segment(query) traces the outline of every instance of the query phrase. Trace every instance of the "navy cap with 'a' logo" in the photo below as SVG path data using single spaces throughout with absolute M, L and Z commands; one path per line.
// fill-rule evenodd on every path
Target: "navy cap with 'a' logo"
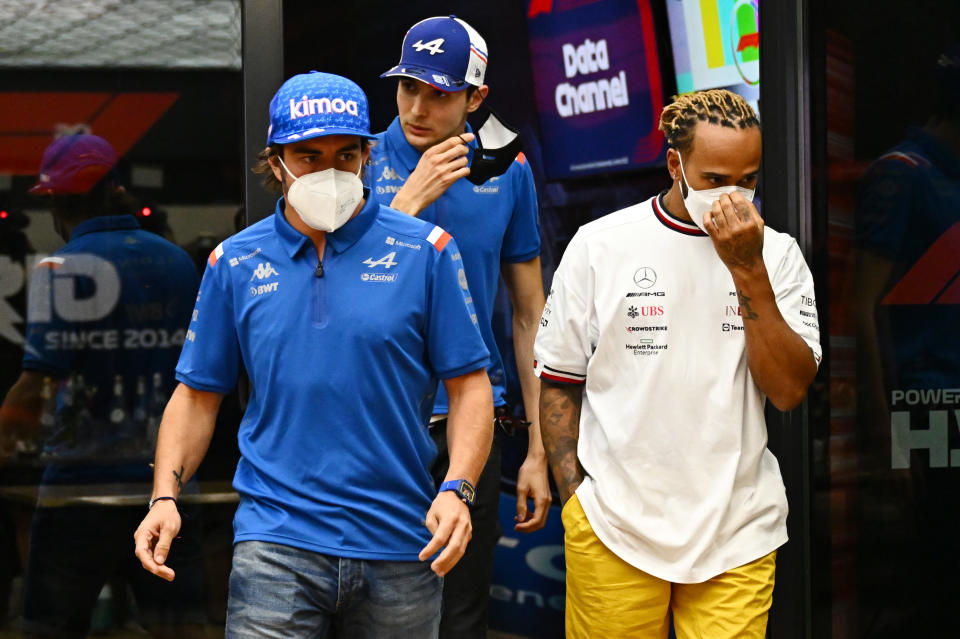
M 455 92 L 463 90 L 470 86 L 482 87 L 487 63 L 486 43 L 477 31 L 464 21 L 453 16 L 428 18 L 417 23 L 408 31 L 403 41 L 400 63 L 380 76 L 382 77 L 399 76 L 409 77 L 425 82 L 442 91 Z

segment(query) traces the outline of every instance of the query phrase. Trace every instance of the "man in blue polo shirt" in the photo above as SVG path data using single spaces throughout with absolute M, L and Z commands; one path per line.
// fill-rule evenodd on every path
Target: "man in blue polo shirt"
M 96 494 L 92 485 L 122 485 L 150 481 L 149 459 L 153 454 L 148 401 L 150 390 L 172 389 L 174 370 L 199 282 L 195 266 L 184 251 L 163 238 L 141 229 L 135 217 L 126 212 L 128 197 L 116 182 L 116 155 L 109 142 L 93 134 L 75 134 L 57 138 L 45 149 L 37 182 L 29 191 L 51 212 L 55 228 L 67 244 L 39 262 L 31 275 L 22 373 L 0 407 L 0 436 L 18 432 L 19 453 L 33 455 L 45 464 L 33 517 L 24 580 L 23 631 L 27 637 L 84 638 L 90 629 L 91 615 L 104 584 L 121 575 L 134 589 L 140 620 L 155 636 L 200 637 L 204 620 L 201 542 L 196 535 L 187 540 L 175 566 L 182 576 L 176 584 L 162 583 L 143 572 L 128 551 L 129 532 L 143 517 L 139 507 L 85 503 L 63 504 L 63 494 Z
M 507 170 L 484 181 L 471 171 L 476 145 L 466 115 L 477 110 L 489 91 L 484 82 L 488 50 L 482 37 L 466 22 L 451 16 L 429 18 L 413 25 L 404 38 L 400 63 L 380 77 L 398 77 L 397 103 L 399 115 L 378 138 L 372 152 L 373 170 L 368 173 L 368 184 L 376 198 L 391 207 L 446 228 L 458 242 L 483 337 L 492 358 L 487 370 L 492 385 L 494 405 L 505 409 L 505 371 L 491 328 L 494 303 L 502 272 L 510 297 L 513 313 L 513 340 L 526 418 L 530 423 L 527 456 L 518 473 L 516 530 L 529 533 L 544 526 L 551 501 L 545 454 L 540 437 L 538 414 L 539 381 L 533 371 L 533 344 L 544 302 L 540 260 L 540 242 L 537 202 L 532 173 L 522 153 L 509 163 Z M 478 502 L 472 510 L 474 536 L 465 557 L 444 581 L 444 609 L 440 636 L 462 638 L 485 637 L 487 604 L 495 546 L 499 535 L 498 508 L 501 452 L 496 437 L 478 486 Z M 445 475 L 448 401 L 441 388 L 434 409 L 433 436 L 441 452 L 433 471 L 438 482 Z M 533 501 L 533 513 L 528 508 L 528 498 Z
M 283 192 L 274 215 L 227 239 L 211 253 L 177 371 L 180 384 L 169 401 L 161 428 L 151 509 L 136 534 L 137 554 L 146 569 L 169 580 L 175 574 L 164 564 L 180 522 L 175 502 L 181 483 L 195 471 L 209 442 L 220 399 L 235 385 L 241 361 L 250 377 L 252 396 L 239 430 L 240 462 L 233 482 L 242 499 L 235 518 L 235 544 L 227 622 L 227 637 L 298 636 L 325 637 L 331 627 L 347 637 L 436 637 L 440 611 L 441 577 L 458 561 L 471 535 L 468 505 L 490 447 L 491 390 L 484 371 L 490 360 L 478 329 L 458 248 L 444 229 L 381 206 L 365 196 L 359 176 L 370 149 L 367 98 L 356 84 L 339 76 L 314 72 L 289 78 L 271 101 L 266 159 Z M 438 494 L 428 469 L 437 452 L 427 429 L 438 378 L 443 381 L 451 402 L 451 466 Z M 433 563 L 423 563 L 444 547 Z

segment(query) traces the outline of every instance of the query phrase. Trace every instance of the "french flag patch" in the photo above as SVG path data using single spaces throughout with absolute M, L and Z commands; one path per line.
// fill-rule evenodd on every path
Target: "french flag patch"
M 445 247 L 451 238 L 451 235 L 438 226 L 435 226 L 426 239 L 430 243 L 435 247 L 438 252 L 442 252 Z
M 208 263 L 210 267 L 214 267 L 217 262 L 223 254 L 223 245 L 221 241 L 210 254 L 208 258 Z

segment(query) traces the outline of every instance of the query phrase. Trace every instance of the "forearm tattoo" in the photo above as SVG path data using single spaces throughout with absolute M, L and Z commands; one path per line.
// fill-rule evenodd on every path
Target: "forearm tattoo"
M 577 445 L 579 433 L 579 420 L 582 401 L 582 386 L 548 385 L 541 391 L 540 410 L 541 432 L 548 460 L 561 495 L 566 501 L 583 479 L 584 471 L 577 457 Z
M 177 483 L 178 491 L 182 491 L 182 479 L 184 471 L 184 467 L 182 465 L 179 471 L 174 470 L 172 471 Z
M 752 310 L 750 304 L 751 298 L 745 295 L 742 291 L 738 291 L 737 294 L 739 303 L 743 310 L 742 315 L 744 319 L 755 320 L 759 318 L 758 314 Z

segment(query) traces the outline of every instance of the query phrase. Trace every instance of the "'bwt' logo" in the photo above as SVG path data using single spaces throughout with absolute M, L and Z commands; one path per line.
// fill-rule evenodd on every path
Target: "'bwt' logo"
M 358 116 L 358 105 L 356 101 L 352 100 L 344 100 L 340 98 L 335 98 L 331 100 L 328 98 L 310 99 L 305 94 L 300 101 L 289 99 L 290 113 L 290 119 L 292 120 L 310 115 L 322 114 L 334 112 L 338 114 L 346 112 L 353 116 Z

